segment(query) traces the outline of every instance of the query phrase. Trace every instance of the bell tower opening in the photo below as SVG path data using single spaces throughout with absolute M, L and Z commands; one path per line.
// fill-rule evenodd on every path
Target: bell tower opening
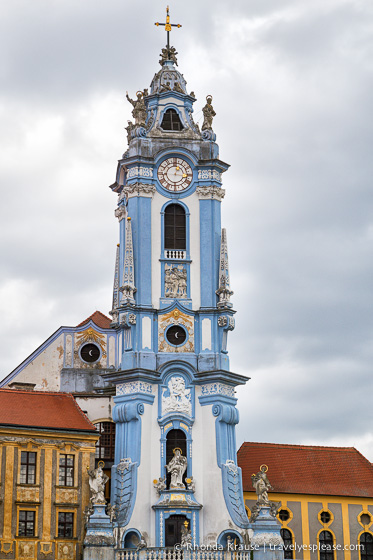
M 165 208 L 164 227 L 164 242 L 166 250 L 186 250 L 186 216 L 184 208 L 179 204 L 170 204 Z
M 165 111 L 162 121 L 161 126 L 162 129 L 168 131 L 180 131 L 184 128 L 181 122 L 180 118 L 178 114 L 175 110 L 170 108 Z

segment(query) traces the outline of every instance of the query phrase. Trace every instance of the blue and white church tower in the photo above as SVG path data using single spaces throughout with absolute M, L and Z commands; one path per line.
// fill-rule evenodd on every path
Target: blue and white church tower
M 135 101 L 126 95 L 132 104 L 134 121 L 128 123 L 128 149 L 118 163 L 116 182 L 110 187 L 118 196 L 116 215 L 119 220 L 120 236 L 116 259 L 112 315 L 112 325 L 118 333 L 120 370 L 105 374 L 106 379 L 115 384 L 116 392 L 113 416 L 116 426 L 115 464 L 112 469 L 111 503 L 117 507 L 117 520 L 122 546 L 130 549 L 142 536 L 148 547 L 172 546 L 185 538 L 195 545 L 219 543 L 225 545 L 229 537 L 240 541 L 249 524 L 243 500 L 241 474 L 236 461 L 235 427 L 239 420 L 235 387 L 246 382 L 248 378 L 230 372 L 227 345 L 228 332 L 234 329 L 234 312 L 232 308 L 226 231 L 221 228 L 221 205 L 225 192 L 222 186 L 222 174 L 230 167 L 219 158 L 219 151 L 212 125 L 215 114 L 210 96 L 203 109 L 204 120 L 201 130 L 193 120 L 194 93 L 187 91 L 186 81 L 177 68 L 176 50 L 168 45 L 162 52 L 159 71 L 155 75 L 149 88 L 137 93 Z

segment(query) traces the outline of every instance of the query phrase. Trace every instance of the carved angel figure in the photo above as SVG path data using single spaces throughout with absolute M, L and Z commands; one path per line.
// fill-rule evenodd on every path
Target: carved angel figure
M 259 473 L 251 475 L 252 481 L 253 486 L 257 494 L 258 499 L 257 503 L 263 505 L 270 505 L 268 497 L 268 490 L 273 488 L 268 479 L 266 472 L 268 469 L 265 465 L 261 465 Z
M 211 96 L 207 96 L 206 100 L 207 102 L 205 106 L 204 106 L 202 110 L 204 118 L 203 124 L 202 126 L 202 130 L 212 129 L 212 125 L 213 119 L 216 115 L 216 113 L 213 108 L 212 103 L 211 105 L 212 98 Z
M 173 489 L 179 488 L 186 489 L 182 479 L 187 467 L 187 461 L 186 457 L 183 457 L 179 448 L 173 450 L 174 455 L 173 457 L 166 467 L 167 471 L 171 474 L 171 481 L 170 488 Z
M 90 501 L 94 504 L 106 504 L 104 493 L 105 489 L 105 485 L 109 478 L 103 471 L 102 467 L 100 466 L 96 469 L 89 470 L 87 466 L 87 470 L 89 477 L 89 483 L 91 495 Z
M 155 487 L 158 493 L 159 494 L 166 489 L 166 477 L 159 477 L 158 481 L 156 480 L 153 481 Z
M 160 58 L 159 63 L 162 67 L 165 61 L 169 60 L 173 62 L 177 65 L 178 65 L 176 55 L 178 54 L 175 48 L 175 47 L 172 46 L 168 48 L 167 47 L 163 48 L 160 55 L 161 59 Z
M 126 97 L 129 102 L 133 105 L 132 115 L 135 120 L 135 125 L 141 126 L 145 126 L 146 116 L 147 116 L 145 103 L 143 97 L 143 92 L 137 92 L 137 100 L 132 100 L 129 96 L 127 91 L 126 93 Z

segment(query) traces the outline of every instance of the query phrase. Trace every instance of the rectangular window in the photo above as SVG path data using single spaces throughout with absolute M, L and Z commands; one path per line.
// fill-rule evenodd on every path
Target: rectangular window
M 58 537 L 63 537 L 72 538 L 73 536 L 74 514 L 69 512 L 58 512 Z
M 31 537 L 35 536 L 35 511 L 19 510 L 19 515 L 18 536 L 22 536 Z
M 25 484 L 36 484 L 36 452 L 30 452 L 22 451 L 21 456 L 20 483 Z
M 65 454 L 61 454 L 59 461 L 59 486 L 74 486 L 74 455 Z

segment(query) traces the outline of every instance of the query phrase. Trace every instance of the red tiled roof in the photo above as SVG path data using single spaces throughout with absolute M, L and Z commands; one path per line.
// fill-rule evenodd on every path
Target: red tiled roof
M 238 463 L 242 470 L 243 486 L 244 491 L 254 491 L 251 480 L 251 475 L 259 471 L 259 467 L 263 464 L 268 465 L 268 477 L 276 493 L 284 493 L 349 496 L 364 497 L 373 497 L 373 465 L 358 451 L 352 447 L 331 447 L 244 442 L 240 448 L 237 455 Z
M 91 320 L 99 327 L 103 329 L 107 329 L 110 328 L 110 327 L 112 320 L 99 311 L 95 311 L 93 314 L 83 321 L 76 326 L 79 327 L 83 326 L 89 322 Z
M 96 429 L 77 404 L 73 396 L 69 393 L 65 393 L 34 391 L 25 391 L 13 389 L 0 389 L 0 425 L 47 428 L 68 430 L 93 431 Z

